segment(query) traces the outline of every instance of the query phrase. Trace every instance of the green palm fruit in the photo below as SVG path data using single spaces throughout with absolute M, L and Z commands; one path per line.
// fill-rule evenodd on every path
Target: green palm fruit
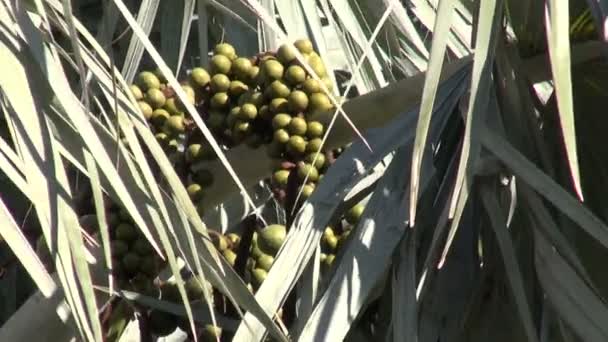
M 169 141 L 169 137 L 166 133 L 162 132 L 155 134 L 155 137 L 161 147 L 161 148 L 166 149 L 168 146 Z
M 312 165 L 308 163 L 299 162 L 297 170 L 299 179 L 303 181 L 308 175 L 308 180 L 314 182 L 318 180 L 318 170 Z
M 159 89 L 161 84 L 160 80 L 159 79 L 154 73 L 147 71 L 143 71 L 138 74 L 137 79 L 137 84 L 141 89 L 141 90 L 145 92 L 146 91 L 153 88 L 155 89 Z
M 185 130 L 184 120 L 182 116 L 176 115 L 172 115 L 166 120 L 163 126 L 163 132 L 167 133 L 169 135 L 177 135 L 183 133 Z
M 159 89 L 151 88 L 146 93 L 146 100 L 150 105 L 152 107 L 156 109 L 156 108 L 160 108 L 164 106 L 166 99 L 163 92 Z
M 293 86 L 296 86 L 301 84 L 305 82 L 306 78 L 306 72 L 301 66 L 297 65 L 292 65 L 287 68 L 284 77 L 287 82 Z
M 203 68 L 199 67 L 195 68 L 193 68 L 190 74 L 190 78 L 193 84 L 201 88 L 206 87 L 210 82 L 210 76 L 208 72 Z
M 196 183 L 192 183 L 187 187 L 187 191 L 190 198 L 191 198 L 192 202 L 197 202 L 202 199 L 203 195 L 203 191 L 202 187 L 198 184 Z
M 275 131 L 273 135 L 273 140 L 278 143 L 285 144 L 289 141 L 290 136 L 288 132 L 284 129 L 279 129 Z
M 284 69 L 283 65 L 278 61 L 273 59 L 269 59 L 264 61 L 262 65 L 262 73 L 264 80 L 268 83 L 272 82 L 272 81 L 281 79 L 283 77 Z
M 329 98 L 326 94 L 320 92 L 318 93 L 314 93 L 310 95 L 309 102 L 309 106 L 308 108 L 310 113 L 316 113 L 328 111 L 333 108 L 333 106 Z
M 111 248 L 112 256 L 119 258 L 123 256 L 129 251 L 129 247 L 128 243 L 121 239 L 116 239 L 111 241 Z
M 233 128 L 233 137 L 235 137 L 237 141 L 240 141 L 245 138 L 245 136 L 251 132 L 252 128 L 252 127 L 249 122 L 241 120 L 237 120 Z
M 228 248 L 228 242 L 223 234 L 219 233 L 215 233 L 217 234 L 210 234 L 210 237 L 215 247 L 221 252 L 222 252 Z
M 248 91 L 249 87 L 244 83 L 243 82 L 238 80 L 233 80 L 235 81 L 231 81 L 229 91 L 230 96 L 234 97 L 232 98 L 237 98 Z
M 312 43 L 309 39 L 299 39 L 294 42 L 295 47 L 303 54 L 309 54 L 315 51 Z
M 317 121 L 312 121 L 308 122 L 307 136 L 311 139 L 318 138 L 322 137 L 324 133 L 324 128 L 323 124 Z
M 315 53 L 311 53 L 308 59 L 308 62 L 311 67 L 316 74 L 321 78 L 326 76 L 327 75 L 327 71 L 323 62 L 321 58 Z
M 273 119 L 272 120 L 272 127 L 276 130 L 287 127 L 290 123 L 292 119 L 292 117 L 288 114 L 282 113 L 278 113 L 280 114 L 275 115 Z
M 302 90 L 308 95 L 313 95 L 311 94 L 322 92 L 321 87 L 318 81 L 312 78 L 308 78 L 303 82 L 302 86 Z
M 298 113 L 303 112 L 307 109 L 309 102 L 308 96 L 302 91 L 298 90 L 294 90 L 289 94 L 288 99 L 289 106 L 290 110 L 294 113 Z
M 268 105 L 265 105 L 261 106 L 258 112 L 258 114 L 260 118 L 266 121 L 270 121 L 272 119 L 273 115 Z
M 128 223 L 122 223 L 117 226 L 115 230 L 116 238 L 127 242 L 132 241 L 137 237 L 138 233 L 137 229 L 132 225 Z
M 133 84 L 129 86 L 130 91 L 134 98 L 138 101 L 143 99 L 143 93 L 142 91 L 137 85 Z
M 177 328 L 177 317 L 170 313 L 159 310 L 151 310 L 148 318 L 150 330 L 152 334 L 162 337 L 167 336 L 174 332 Z
M 149 241 L 144 237 L 140 237 L 133 242 L 132 249 L 134 251 L 141 256 L 147 256 L 153 253 L 155 251 L 154 250 Z
M 202 342 L 213 342 L 220 341 L 222 334 L 222 330 L 220 327 L 209 324 L 208 324 L 204 326 L 203 331 L 201 335 L 201 338 Z
M 311 184 L 307 184 L 302 187 L 302 197 L 305 199 L 309 198 L 312 194 L 314 190 L 314 188 Z
M 304 136 L 307 130 L 307 124 L 305 119 L 300 117 L 294 117 L 290 122 L 288 128 L 288 130 L 291 135 L 295 135 Z
M 287 144 L 287 149 L 291 154 L 296 155 L 304 153 L 306 151 L 306 147 L 307 143 L 304 139 L 304 138 L 298 135 L 292 135 L 289 140 Z
M 320 253 L 320 263 L 323 264 L 327 257 L 327 254 L 325 253 Z
M 167 79 L 160 69 L 161 68 L 156 68 L 153 72 L 156 77 L 158 78 L 161 83 L 167 83 Z
M 254 83 L 258 79 L 259 71 L 260 70 L 258 66 L 252 66 L 247 73 L 246 77 L 246 81 L 249 83 Z
M 270 269 L 274 261 L 274 257 L 270 255 L 266 254 L 263 254 L 257 258 L 256 265 L 257 268 L 260 268 L 268 272 Z
M 167 151 L 168 154 L 171 154 L 169 155 L 169 159 L 170 159 L 174 158 L 176 152 L 178 151 L 179 147 L 179 143 L 177 139 L 171 139 L 168 144 Z
M 287 233 L 285 225 L 272 224 L 258 231 L 259 237 L 258 235 L 257 244 L 261 251 L 271 255 L 275 255 L 278 251 L 282 245 L 285 239 Z
M 237 55 L 235 49 L 231 44 L 225 43 L 220 43 L 215 46 L 213 51 L 214 55 L 222 55 L 232 60 L 236 59 Z
M 255 105 L 248 103 L 241 105 L 240 110 L 238 116 L 241 120 L 249 121 L 254 120 L 257 116 L 258 113 Z
M 155 109 L 151 116 L 151 122 L 154 126 L 158 127 L 162 127 L 167 119 L 171 116 L 169 112 L 167 110 L 158 108 L 160 109 Z
M 228 94 L 224 92 L 219 92 L 214 94 L 211 98 L 210 103 L 211 108 L 218 109 L 226 108 L 228 105 L 230 100 Z
M 206 122 L 209 127 L 215 130 L 219 130 L 219 129 L 223 128 L 226 123 L 226 115 L 225 115 L 220 112 L 215 111 L 211 112 Z
M 334 235 L 332 230 L 331 234 L 326 234 L 324 233 L 321 241 L 322 241 L 323 246 L 327 248 L 330 251 L 335 251 L 337 247 L 338 243 L 338 238 Z
M 139 268 L 141 260 L 141 257 L 137 254 L 133 252 L 128 252 L 122 257 L 121 262 L 122 260 L 122 266 L 129 274 L 133 274 L 137 272 Z
M 252 272 L 252 283 L 254 287 L 255 288 L 259 288 L 259 287 L 267 277 L 267 271 L 264 270 L 259 268 L 255 268 Z
M 187 163 L 194 163 L 203 159 L 203 148 L 201 144 L 192 144 L 190 145 L 189 145 L 185 152 L 185 158 Z
M 335 259 L 335 255 L 333 254 L 327 254 L 327 255 L 323 262 L 322 267 L 325 272 L 326 270 L 326 272 L 330 270 L 333 263 Z
M 272 113 L 283 113 L 288 111 L 289 109 L 289 103 L 287 99 L 283 98 L 275 98 L 273 99 L 272 99 L 269 105 L 269 108 Z
M 310 140 L 309 140 L 307 145 L 306 152 L 311 153 L 316 153 L 316 152 L 321 150 L 322 144 L 322 139 L 320 138 L 315 138 Z
M 325 155 L 321 153 L 318 154 L 318 156 L 316 152 L 314 153 L 310 153 L 305 157 L 305 161 L 308 163 L 313 164 L 313 160 L 314 162 L 314 166 L 319 170 L 323 169 L 324 165 L 325 165 L 326 159 Z M 316 160 L 315 162 L 315 158 L 316 156 Z
M 222 252 L 222 253 L 230 265 L 234 267 L 237 256 L 237 254 L 231 250 L 229 249 L 227 249 Z
M 146 275 L 151 277 L 155 277 L 157 272 L 157 267 L 155 259 L 152 257 L 144 257 L 146 258 L 142 258 L 139 268 L 140 272 L 144 273 Z
M 321 79 L 325 85 L 327 89 L 327 90 L 331 92 L 333 90 L 334 84 L 331 78 L 327 76 L 323 77 Z
M 164 108 L 168 113 L 172 115 L 176 115 L 182 112 L 181 104 L 179 104 L 179 100 L 174 97 L 172 97 L 167 99 L 165 103 Z
M 240 236 L 234 233 L 230 233 L 226 234 L 227 239 L 231 242 L 231 248 L 233 251 L 237 249 L 240 243 L 240 239 L 241 240 Z
M 348 210 L 345 216 L 346 221 L 352 225 L 356 225 L 359 221 L 362 215 L 365 208 L 364 204 L 359 203 L 354 206 Z
M 279 61 L 285 65 L 289 64 L 290 63 L 296 59 L 296 56 L 294 47 L 290 44 L 282 44 L 277 51 L 277 57 Z
M 138 101 L 138 105 L 145 119 L 147 120 L 151 118 L 153 114 L 153 108 L 146 102 L 142 100 L 143 101 Z
M 254 105 L 259 108 L 260 107 L 264 104 L 265 104 L 265 99 L 263 93 L 262 93 L 258 91 L 254 91 L 250 96 L 247 102 L 248 102 Z
M 240 57 L 233 61 L 232 70 L 233 74 L 237 76 L 239 79 L 247 81 L 248 74 L 253 65 L 250 59 L 242 57 Z
M 273 181 L 276 185 L 281 186 L 283 187 L 287 185 L 287 183 L 290 172 L 289 170 L 278 170 L 273 173 Z
M 279 80 L 274 80 L 276 81 L 272 81 L 265 91 L 265 95 L 269 98 L 288 98 L 289 95 L 291 91 L 288 86 L 287 86 L 282 82 Z
M 210 63 L 210 69 L 212 74 L 223 74 L 227 75 L 230 73 L 232 64 L 231 60 L 227 57 L 223 55 L 216 55 L 211 58 Z
M 229 78 L 224 74 L 216 74 L 211 78 L 210 85 L 210 90 L 214 93 L 221 92 L 225 92 L 229 90 L 231 82 Z

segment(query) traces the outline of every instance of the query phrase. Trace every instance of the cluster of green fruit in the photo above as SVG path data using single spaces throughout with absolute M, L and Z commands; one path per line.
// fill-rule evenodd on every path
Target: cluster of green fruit
M 328 226 L 324 231 L 321 240 L 321 251 L 320 260 L 322 267 L 322 271 L 328 272 L 331 268 L 337 253 L 344 245 L 347 242 L 352 230 L 359 222 L 365 207 L 362 203 L 358 203 L 347 211 L 339 221 L 336 226 Z

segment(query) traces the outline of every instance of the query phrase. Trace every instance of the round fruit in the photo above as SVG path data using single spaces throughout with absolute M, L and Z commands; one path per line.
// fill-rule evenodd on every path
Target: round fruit
M 243 138 L 250 132 L 252 128 L 249 122 L 240 120 L 237 120 L 235 123 L 233 132 L 238 135 L 238 136 Z
M 331 102 L 327 95 L 323 93 L 319 92 L 320 93 L 314 93 L 310 95 L 309 102 L 309 112 L 314 113 L 328 111 L 333 107 Z
M 129 248 L 128 243 L 120 239 L 116 239 L 111 241 L 111 248 L 112 256 L 119 258 L 123 256 L 128 252 Z
M 308 121 L 307 132 L 307 136 L 312 139 L 315 138 L 322 137 L 324 132 L 324 125 L 317 121 L 310 121 L 309 123 Z
M 331 92 L 332 91 L 334 86 L 333 81 L 328 77 L 326 76 L 321 78 L 327 89 L 327 90 Z
M 222 334 L 222 330 L 220 327 L 209 324 L 205 325 L 205 326 L 201 335 L 202 339 L 203 342 L 215 342 L 220 340 Z
M 307 143 L 302 137 L 298 135 L 293 135 L 295 136 L 291 136 L 287 144 L 287 149 L 293 154 L 301 154 L 305 152 Z
M 135 100 L 139 100 L 143 99 L 143 92 L 137 85 L 133 84 L 131 85 L 130 86 L 130 90 L 135 99 Z
M 261 285 L 266 278 L 267 276 L 267 271 L 264 270 L 260 268 L 255 268 L 252 272 L 252 282 L 254 287 L 257 288 Z
M 201 283 L 200 279 L 199 279 L 195 276 L 192 277 L 186 281 L 185 286 L 186 291 L 189 298 L 196 299 L 202 298 L 204 295 L 204 289 Z
M 243 120 L 250 121 L 255 119 L 258 113 L 255 105 L 248 103 L 247 103 L 240 107 L 239 116 L 239 118 Z
M 202 159 L 203 152 L 203 148 L 201 144 L 190 144 L 186 150 L 185 156 L 186 162 L 191 163 L 193 163 Z
M 212 75 L 213 74 L 223 74 L 227 75 L 230 72 L 232 63 L 231 62 L 229 58 L 223 55 L 216 55 L 214 56 L 213 56 L 210 62 L 210 67 Z
M 155 109 L 151 116 L 151 121 L 154 126 L 158 127 L 162 127 L 167 119 L 171 116 L 169 112 L 163 109 Z
M 335 255 L 333 254 L 327 254 L 322 266 L 325 271 L 328 271 L 331 267 L 332 264 L 335 259 Z
M 268 254 L 275 255 L 278 251 L 282 245 L 285 239 L 287 233 L 285 225 L 273 224 L 258 231 L 258 245 L 260 249 Z
M 180 113 L 183 108 L 180 107 L 184 107 L 179 103 L 178 98 L 172 97 L 166 100 L 164 107 L 164 109 L 166 109 L 168 113 L 172 115 L 176 115 Z
M 154 258 L 150 257 L 146 257 L 141 260 L 141 261 L 139 269 L 141 270 L 139 271 L 151 277 L 155 277 L 157 272 L 157 266 Z
M 250 96 L 247 102 L 248 102 L 256 106 L 257 107 L 261 107 L 265 102 L 264 95 L 260 92 L 253 92 Z
M 231 83 L 229 77 L 224 74 L 215 74 L 211 79 L 210 83 L 210 87 L 211 91 L 215 93 L 220 92 L 225 92 L 229 90 L 230 89 L 230 85 Z
M 217 109 L 221 109 L 226 107 L 229 103 L 229 97 L 227 93 L 223 92 L 218 92 L 211 97 L 210 104 L 211 108 Z
M 159 310 L 151 310 L 148 318 L 150 330 L 154 335 L 163 337 L 169 335 L 177 329 L 177 317 L 167 312 Z
M 142 100 L 143 101 L 138 101 L 138 104 L 141 111 L 145 119 L 147 120 L 151 118 L 153 114 L 153 108 L 146 102 Z
M 338 239 L 335 235 L 331 235 L 325 236 L 324 234 L 322 241 L 323 245 L 328 249 L 332 251 L 335 251 L 337 247 L 338 243 Z
M 291 65 L 293 66 L 289 66 L 285 73 L 284 77 L 287 82 L 292 85 L 295 86 L 305 82 L 306 78 L 306 72 L 301 66 L 297 65 Z
M 279 170 L 274 172 L 273 177 L 273 182 L 278 185 L 281 186 L 286 186 L 290 172 L 289 170 Z
M 176 115 L 172 115 L 166 120 L 163 126 L 163 131 L 168 134 L 173 134 L 174 135 L 182 133 L 185 131 L 184 121 L 182 116 Z
M 125 270 L 130 273 L 136 273 L 139 268 L 141 260 L 141 257 L 137 254 L 133 252 L 127 252 L 122 258 L 122 265 Z
M 311 95 L 315 93 L 321 92 L 321 87 L 318 82 L 318 81 L 312 78 L 307 78 L 302 85 L 302 89 L 306 94 Z
M 137 237 L 138 233 L 136 229 L 133 225 L 126 223 L 121 223 L 116 227 L 115 232 L 117 238 L 124 241 L 131 241 L 135 239 Z
M 241 238 L 237 234 L 233 233 L 228 233 L 226 236 L 229 241 L 230 241 L 232 245 L 231 247 L 234 251 L 237 247 L 238 248 Z
M 132 250 L 133 250 L 138 254 L 142 256 L 146 256 L 151 254 L 153 253 L 153 249 L 149 242 L 146 238 L 140 237 L 133 243 Z
M 288 128 L 290 134 L 293 135 L 297 135 L 302 136 L 306 133 L 307 129 L 307 125 L 306 120 L 300 117 L 294 117 L 290 122 Z
M 287 112 L 289 108 L 289 104 L 287 99 L 283 98 L 276 98 L 272 99 L 269 105 L 270 112 L 277 113 Z
M 259 117 L 264 120 L 269 121 L 272 119 L 273 115 L 271 111 L 270 110 L 268 105 L 264 105 L 262 106 L 261 106 L 258 112 Z
M 236 53 L 235 48 L 231 45 L 227 43 L 220 43 L 215 46 L 214 51 L 214 55 L 222 55 L 232 60 L 236 58 Z
M 271 256 L 267 254 L 263 254 L 257 258 L 256 265 L 257 268 L 260 268 L 268 272 L 270 269 L 274 261 L 274 257 Z
M 273 135 L 273 140 L 278 143 L 285 144 L 289 141 L 290 137 L 289 133 L 284 129 L 279 129 L 275 131 Z
M 314 187 L 312 186 L 313 185 L 307 184 L 302 187 L 302 197 L 305 199 L 309 198 L 312 194 L 314 190 Z
M 243 94 L 249 89 L 247 85 L 241 81 L 235 80 L 230 83 L 229 91 L 230 95 L 234 98 L 237 98 Z
M 202 187 L 198 184 L 196 183 L 192 183 L 187 187 L 187 191 L 190 198 L 191 198 L 192 202 L 197 202 L 202 199 L 203 195 L 203 191 Z
M 248 74 L 250 70 L 253 66 L 251 60 L 247 58 L 242 57 L 238 57 L 233 63 L 232 68 L 233 75 L 234 74 L 242 80 L 246 80 L 248 76 Z
M 155 137 L 161 147 L 161 148 L 166 149 L 168 146 L 169 141 L 169 137 L 166 133 L 162 132 L 155 134 Z
M 159 79 L 154 73 L 148 71 L 144 71 L 138 74 L 137 81 L 138 86 L 143 90 L 141 91 L 146 91 L 153 88 L 155 89 L 159 89 L 161 83 Z
M 282 113 L 278 113 L 280 114 L 275 115 L 272 121 L 272 127 L 276 130 L 287 127 L 290 123 L 292 119 L 290 115 L 288 114 Z
M 359 203 L 360 204 L 357 204 L 347 211 L 345 218 L 347 222 L 353 225 L 356 225 L 359 221 L 365 208 L 365 206 L 364 205 Z
M 255 82 L 258 77 L 259 73 L 259 69 L 260 70 L 258 66 L 252 66 L 247 73 L 246 81 L 250 83 Z
M 149 104 L 154 108 L 158 108 L 162 107 L 165 103 L 166 99 L 163 92 L 159 89 L 151 88 L 146 93 L 146 99 Z
M 322 144 L 322 139 L 320 138 L 315 138 L 313 139 L 308 141 L 306 152 L 312 153 L 314 152 L 315 153 L 320 150 L 321 150 Z
M 289 107 L 292 112 L 296 113 L 303 112 L 307 109 L 309 102 L 308 96 L 303 91 L 295 90 L 290 93 L 288 97 Z
M 308 54 L 313 52 L 314 48 L 312 42 L 308 39 L 299 39 L 294 42 L 295 47 L 303 54 Z
M 218 130 L 224 127 L 224 125 L 226 122 L 226 116 L 223 114 L 219 112 L 211 112 L 206 122 L 208 126 L 212 128 Z
M 155 76 L 159 79 L 161 83 L 167 83 L 167 79 L 163 73 L 160 69 L 161 68 L 156 68 L 153 72 Z
M 267 59 L 262 65 L 262 72 L 264 77 L 267 82 L 271 82 L 271 81 L 280 79 L 283 77 L 284 69 L 283 65 L 279 61 L 272 59 Z
M 230 265 L 234 267 L 237 256 L 237 254 L 231 250 L 229 249 L 225 249 L 222 254 L 226 259 Z
M 311 54 L 308 60 L 308 62 L 311 67 L 316 74 L 321 78 L 327 75 L 327 72 L 324 64 L 321 58 L 316 54 Z
M 289 44 L 282 44 L 277 51 L 277 57 L 279 61 L 285 65 L 289 64 L 291 62 L 296 59 L 296 56 L 294 48 Z
M 313 164 L 313 160 L 314 162 L 314 166 L 319 170 L 323 169 L 324 165 L 325 165 L 326 159 L 325 155 L 321 153 L 318 154 L 315 152 L 309 154 L 305 157 L 305 161 L 308 163 Z M 315 162 L 315 158 L 316 156 L 316 160 Z
M 308 177 L 308 180 L 314 182 L 318 180 L 318 170 L 312 165 L 308 163 L 301 163 L 303 162 L 299 163 L 297 173 L 298 171 L 298 176 L 303 182 L 305 178 Z
M 266 94 L 267 94 L 269 98 L 287 98 L 291 92 L 289 88 L 285 84 L 278 80 L 274 80 L 266 89 Z
M 199 87 L 203 87 L 207 86 L 210 82 L 210 76 L 208 72 L 203 68 L 198 67 L 191 70 L 190 77 L 193 83 L 194 84 Z

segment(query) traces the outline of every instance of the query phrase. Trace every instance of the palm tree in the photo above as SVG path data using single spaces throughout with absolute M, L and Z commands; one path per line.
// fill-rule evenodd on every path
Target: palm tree
M 50 340 L 150 340 L 157 337 L 164 318 L 179 319 L 179 330 L 171 329 L 173 340 L 215 336 L 214 324 L 222 328 L 223 340 L 242 341 L 281 340 L 510 341 L 603 341 L 608 339 L 608 311 L 604 299 L 608 287 L 600 261 L 608 251 L 608 229 L 602 200 L 606 183 L 602 135 L 606 80 L 605 3 L 592 1 L 538 2 L 488 0 L 470 1 L 252 1 L 68 1 L 0 1 L 0 178 L 0 229 L 3 272 L 0 341 Z M 229 41 L 243 57 L 288 47 L 297 39 L 308 37 L 329 72 L 323 76 L 298 46 L 297 59 L 312 77 L 324 77 L 323 90 L 333 106 L 305 117 L 324 126 L 323 149 L 341 151 L 307 199 L 280 200 L 267 181 L 277 163 L 262 144 L 228 147 L 211 128 L 207 113 L 190 101 L 183 80 L 192 78 L 192 68 L 209 65 L 215 44 Z M 195 199 L 178 158 L 188 143 L 167 150 L 129 85 L 137 84 L 140 70 L 158 70 L 186 114 L 188 127 L 206 142 L 214 157 L 190 163 L 189 168 L 212 176 L 201 200 Z M 152 288 L 127 287 L 110 273 L 117 253 L 111 211 L 129 219 L 151 258 L 164 265 Z M 277 223 L 287 227 L 267 274 L 253 292 L 247 286 L 257 275 L 243 273 L 250 243 L 255 249 L 263 231 L 253 226 Z M 230 233 L 238 234 L 242 248 L 231 262 L 222 241 Z M 352 226 L 335 251 L 327 252 L 331 234 L 343 224 Z M 157 290 L 163 284 L 174 285 L 174 299 Z M 288 199 L 303 192 L 287 183 Z M 191 298 L 192 284 L 198 284 L 198 301 Z

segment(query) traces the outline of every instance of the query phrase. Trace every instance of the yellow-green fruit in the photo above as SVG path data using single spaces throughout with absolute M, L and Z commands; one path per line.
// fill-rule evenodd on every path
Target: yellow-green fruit
M 196 183 L 192 183 L 187 187 L 187 191 L 189 196 L 193 202 L 197 202 L 202 199 L 203 195 L 203 191 L 202 187 L 198 184 Z
M 247 73 L 246 81 L 249 83 L 255 82 L 257 79 L 259 74 L 259 70 L 260 70 L 258 66 L 252 66 Z
M 291 91 L 285 84 L 278 80 L 274 80 L 267 88 L 265 92 L 268 98 L 287 98 L 289 95 Z
M 213 233 L 215 234 L 210 234 L 210 237 L 214 245 L 218 250 L 222 252 L 228 248 L 228 242 L 223 234 L 219 233 Z
M 308 180 L 314 182 L 318 180 L 318 171 L 313 165 L 306 163 L 304 163 L 300 162 L 297 169 L 299 179 L 303 181 L 308 176 Z
M 178 115 L 172 115 L 166 120 L 163 126 L 163 131 L 168 134 L 173 135 L 179 134 L 185 132 L 184 118 Z
M 267 254 L 275 255 L 278 251 L 283 243 L 287 234 L 285 225 L 273 224 L 258 231 L 259 236 L 257 242 L 260 249 Z
M 204 150 L 202 145 L 200 144 L 190 144 L 186 150 L 185 155 L 186 162 L 190 163 L 194 163 L 203 159 L 203 154 Z
M 211 79 L 210 83 L 210 87 L 211 91 L 215 93 L 220 92 L 225 92 L 229 90 L 231 82 L 229 78 L 224 74 L 215 74 Z
M 154 109 L 164 106 L 166 99 L 163 92 L 159 89 L 151 88 L 146 93 L 146 100 Z
M 327 254 L 327 255 L 322 264 L 322 269 L 323 267 L 324 271 L 328 271 L 331 267 L 335 259 L 335 255 L 333 254 Z
M 211 108 L 218 109 L 226 108 L 228 106 L 229 102 L 229 97 L 227 93 L 224 92 L 220 92 L 213 95 L 210 101 Z
M 307 78 L 302 85 L 302 89 L 306 94 L 311 95 L 322 91 L 318 81 L 312 78 Z
M 192 70 L 190 74 L 190 78 L 193 84 L 201 88 L 207 86 L 210 82 L 210 75 L 204 68 L 198 67 L 193 69 Z
M 151 116 L 151 121 L 154 126 L 158 127 L 162 127 L 167 119 L 171 116 L 169 112 L 163 109 L 155 109 Z
M 282 144 L 286 144 L 289 140 L 290 136 L 288 132 L 284 129 L 279 129 L 275 131 L 273 135 L 273 140 L 278 143 Z
M 161 147 L 161 148 L 166 149 L 168 146 L 169 141 L 169 137 L 166 133 L 162 132 L 160 132 L 156 134 L 155 137 Z
M 348 210 L 345 216 L 346 221 L 352 225 L 356 225 L 359 221 L 365 208 L 365 206 L 364 205 L 359 203 L 354 206 Z
M 261 106 L 258 112 L 259 117 L 264 120 L 269 121 L 272 119 L 273 115 L 268 105 L 264 105 L 262 106 Z
M 220 43 L 215 46 L 213 51 L 214 55 L 222 55 L 230 59 L 231 60 L 235 59 L 237 57 L 235 49 L 231 44 L 225 43 Z
M 295 47 L 303 54 L 308 54 L 313 52 L 314 48 L 312 42 L 308 39 L 299 39 L 294 42 Z
M 139 101 L 139 100 L 143 99 L 143 93 L 141 89 L 136 85 L 135 86 L 134 84 L 129 87 L 131 93 L 135 99 L 135 100 Z
M 244 83 L 241 81 L 235 80 L 230 83 L 229 93 L 233 98 L 237 98 L 248 91 L 249 87 Z
M 144 101 L 138 101 L 138 104 L 141 111 L 145 119 L 149 119 L 152 117 L 154 109 L 146 102 Z
M 142 91 L 146 91 L 153 88 L 155 89 L 159 89 L 161 84 L 161 83 L 159 79 L 154 73 L 147 71 L 142 71 L 144 72 L 139 73 L 137 79 L 137 84 L 141 89 Z
M 263 254 L 257 258 L 256 265 L 257 268 L 260 268 L 268 272 L 270 269 L 274 261 L 274 257 L 270 255 L 267 254 Z
M 323 168 L 325 164 L 326 158 L 324 154 L 320 153 L 317 156 L 317 153 L 310 153 L 305 157 L 305 161 L 308 163 L 313 164 L 313 160 L 314 162 L 314 166 L 319 170 L 323 169 Z M 316 156 L 316 161 L 315 159 Z
M 250 59 L 242 57 L 240 57 L 233 61 L 232 70 L 233 74 L 240 78 L 242 80 L 246 80 L 248 76 L 248 74 L 253 65 Z
M 291 135 L 297 135 L 304 136 L 307 130 L 307 124 L 305 119 L 300 117 L 294 117 L 296 118 L 292 118 L 288 127 L 288 130 Z
M 304 112 L 307 109 L 309 102 L 308 96 L 302 91 L 298 90 L 294 90 L 289 94 L 288 99 L 289 106 L 290 110 L 294 113 Z
M 289 103 L 287 99 L 283 98 L 275 98 L 273 99 L 272 99 L 269 105 L 269 108 L 272 113 L 283 113 L 288 111 L 289 109 Z
M 310 121 L 309 123 L 308 121 L 307 132 L 307 136 L 311 139 L 315 138 L 322 137 L 324 133 L 324 128 L 323 124 L 317 121 Z
M 209 324 L 205 325 L 205 326 L 201 335 L 202 342 L 213 342 L 220 341 L 221 336 L 222 334 L 222 330 L 220 327 Z
M 333 107 L 330 100 L 328 96 L 323 93 L 313 93 L 309 98 L 309 112 L 314 113 L 329 111 Z
M 226 122 L 226 116 L 220 112 L 211 112 L 206 122 L 210 128 L 211 127 L 213 129 L 218 130 L 224 127 L 224 125 Z
M 327 89 L 327 90 L 331 92 L 332 91 L 334 86 L 333 82 L 330 78 L 326 76 L 321 78 Z
M 140 266 L 141 258 L 139 255 L 133 252 L 127 252 L 122 258 L 122 266 L 127 272 L 132 273 L 136 272 Z
M 252 272 L 252 282 L 254 287 L 257 288 L 261 285 L 266 278 L 267 276 L 267 271 L 264 270 L 260 268 L 255 268 Z
M 327 254 L 323 253 L 320 253 L 320 260 L 321 264 L 323 264 L 327 257 Z
M 232 63 L 231 62 L 229 58 L 223 55 L 216 55 L 211 58 L 210 65 L 211 73 L 215 75 L 216 74 L 224 74 L 226 75 L 230 73 Z
M 178 151 L 179 147 L 179 142 L 175 139 L 171 139 L 168 144 L 168 152 L 170 153 L 174 153 L 171 155 L 169 155 L 169 159 L 173 158 L 177 155 L 173 154 Z
M 306 148 L 306 152 L 311 153 L 315 153 L 321 149 L 322 145 L 322 139 L 320 138 L 314 138 L 316 139 L 309 140 Z
M 262 65 L 262 71 L 265 82 L 271 82 L 271 81 L 280 79 L 283 77 L 284 69 L 283 65 L 278 61 L 273 59 L 269 59 L 264 61 Z
M 331 235 L 327 236 L 324 235 L 322 241 L 323 245 L 327 248 L 332 251 L 336 250 L 336 248 L 338 244 L 338 239 L 335 235 Z
M 273 177 L 273 182 L 278 185 L 281 186 L 286 186 L 290 172 L 289 170 L 279 170 L 274 172 Z
M 277 51 L 277 57 L 279 61 L 285 65 L 289 64 L 290 63 L 296 59 L 296 56 L 294 47 L 289 44 L 282 44 Z
M 307 184 L 302 187 L 302 197 L 305 199 L 309 198 L 312 194 L 314 190 L 314 187 L 312 186 L 313 185 Z
M 263 253 L 256 244 L 252 244 L 250 255 L 254 258 L 256 259 L 262 255 Z M 247 264 L 248 268 L 253 269 L 255 264 L 255 262 L 254 260 L 250 258 Z
M 338 239 L 338 243 L 337 248 L 342 248 L 342 246 L 346 243 L 349 236 L 351 232 L 351 230 L 347 230 L 343 232 Z
M 132 225 L 128 223 L 120 223 L 116 228 L 115 233 L 117 238 L 124 241 L 130 241 L 134 240 L 137 236 L 137 229 Z
M 265 102 L 264 95 L 260 92 L 256 91 L 251 94 L 247 102 L 248 102 L 255 105 L 257 107 L 261 107 Z
M 111 241 L 111 248 L 112 256 L 119 258 L 123 256 L 129 251 L 129 247 L 128 243 L 123 240 L 119 239 L 116 239 Z
M 181 112 L 181 108 L 179 107 L 182 107 L 177 98 L 173 97 L 166 99 L 166 101 L 164 107 L 164 109 L 166 109 L 168 113 L 172 115 L 176 115 L 180 113 Z
M 178 321 L 176 316 L 170 313 L 159 310 L 151 310 L 148 318 L 149 322 L 150 332 L 157 336 L 164 337 L 169 335 L 177 329 Z
M 231 250 L 229 249 L 227 249 L 222 252 L 222 253 L 230 265 L 234 267 L 237 256 L 237 254 Z
M 233 133 L 237 134 L 239 137 L 244 138 L 246 134 L 250 132 L 252 128 L 249 122 L 241 120 L 237 120 L 235 123 Z
M 192 276 L 191 278 L 187 280 L 185 284 L 185 288 L 187 292 L 188 297 L 195 300 L 204 297 L 204 289 L 200 279 L 195 276 Z
M 307 143 L 301 136 L 297 135 L 292 135 L 294 136 L 291 136 L 287 144 L 287 149 L 290 153 L 295 154 L 301 154 L 305 152 Z
M 231 242 L 231 248 L 234 250 L 238 248 L 241 239 L 240 236 L 234 233 L 230 233 L 226 235 L 227 239 Z
M 285 80 L 290 84 L 294 86 L 298 85 L 306 81 L 306 72 L 301 66 L 297 65 L 292 65 L 287 68 L 287 69 L 284 76 Z
M 250 121 L 255 119 L 256 118 L 258 113 L 255 105 L 248 103 L 241 105 L 240 110 L 238 115 L 241 120 L 243 120 Z
M 309 56 L 308 62 L 311 67 L 316 74 L 321 78 L 326 76 L 327 72 L 324 64 L 321 58 L 315 53 L 314 53 Z
M 275 115 L 272 121 L 272 127 L 276 130 L 287 127 L 290 123 L 292 119 L 290 115 L 288 114 L 282 113 L 278 113 L 280 114 Z
M 153 72 L 156 77 L 158 78 L 161 83 L 167 83 L 167 79 L 160 69 L 161 68 L 156 68 Z

